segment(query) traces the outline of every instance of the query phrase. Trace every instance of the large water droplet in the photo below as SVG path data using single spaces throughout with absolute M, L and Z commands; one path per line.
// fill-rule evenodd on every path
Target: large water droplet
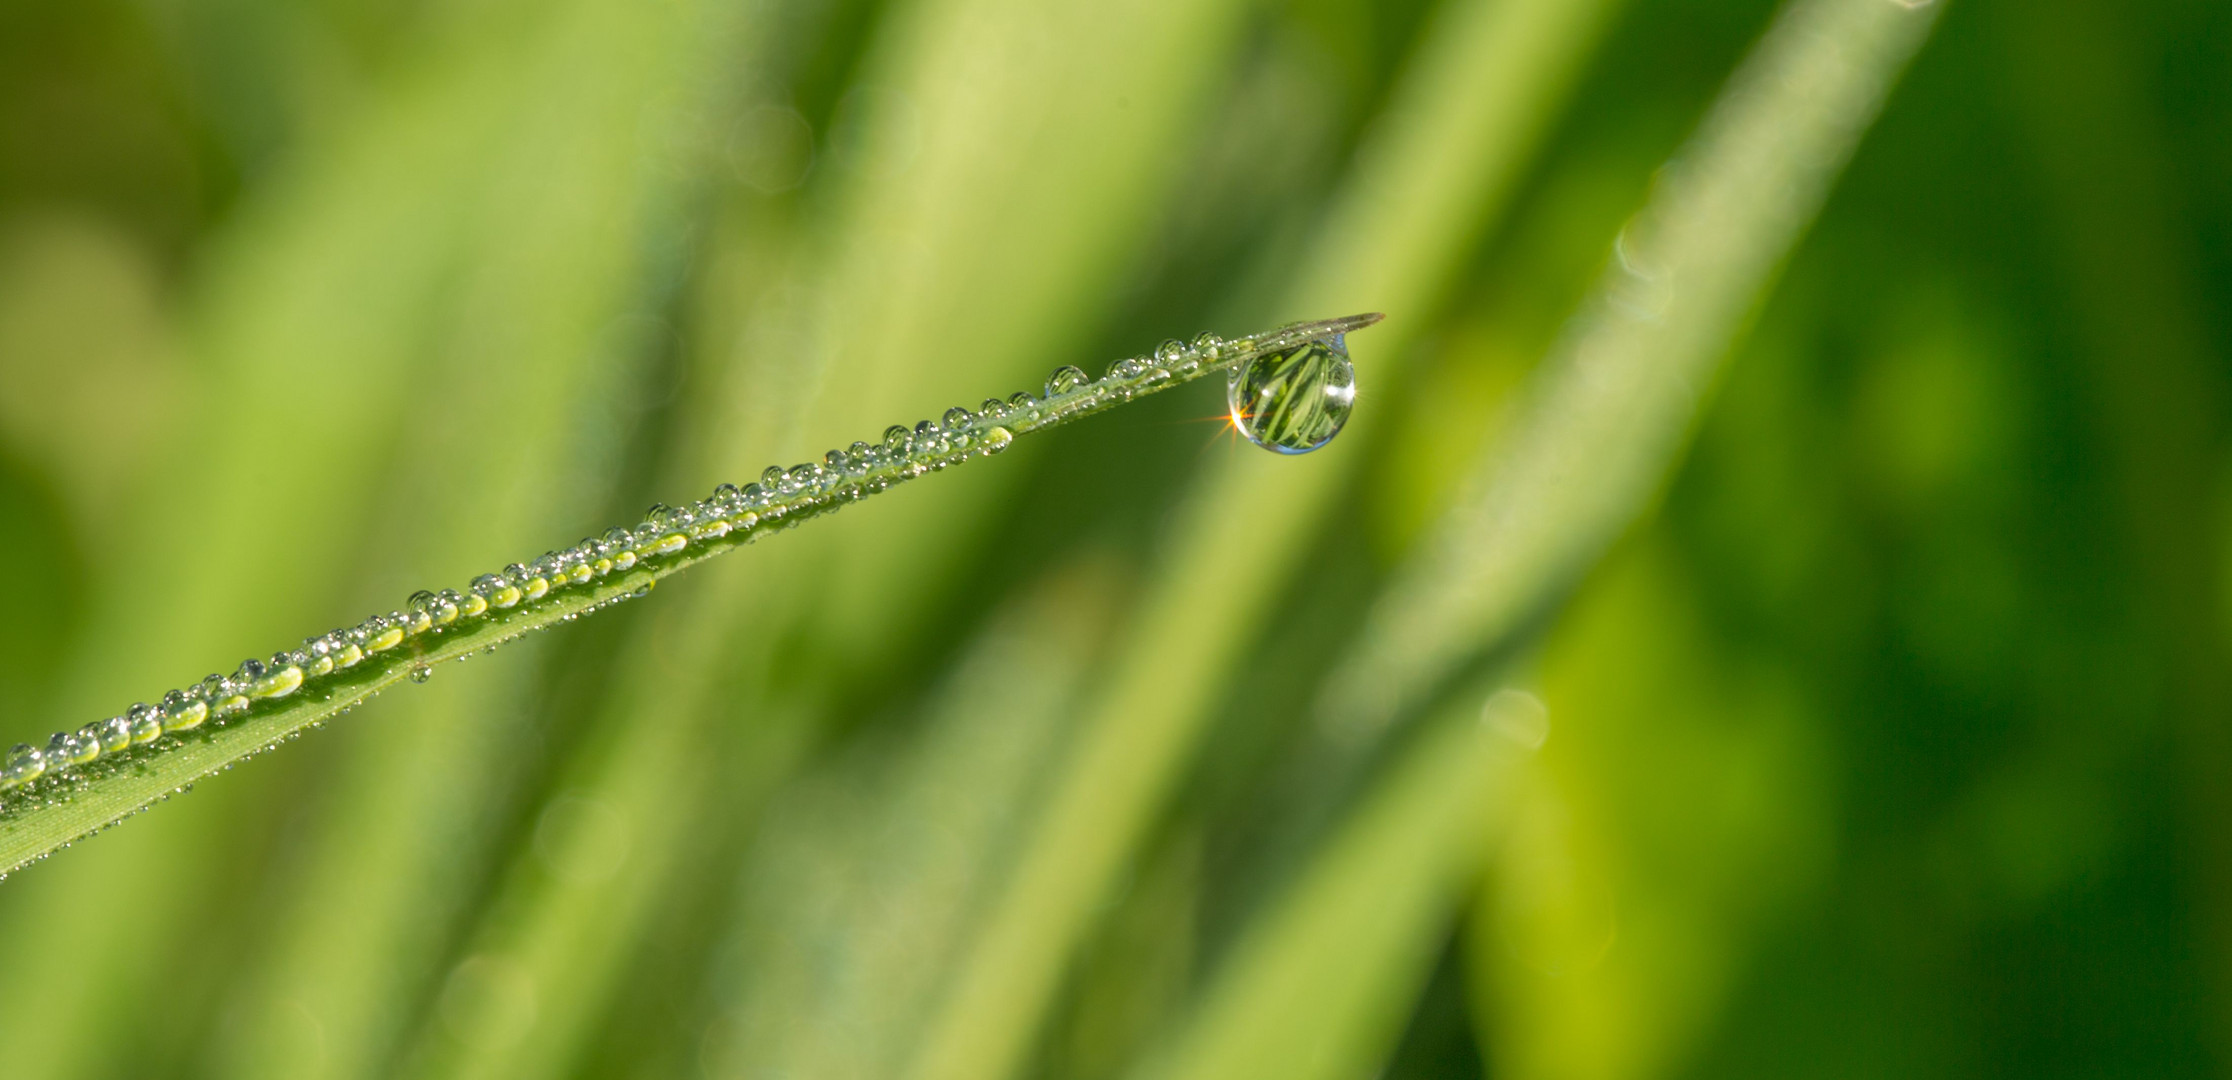
M 1232 421 L 1252 442 L 1268 450 L 1285 454 L 1307 453 L 1325 445 L 1341 430 L 1352 410 L 1355 392 L 1353 367 L 1342 334 L 1307 342 L 1288 350 L 1256 357 L 1232 373 L 1228 385 L 1228 403 Z

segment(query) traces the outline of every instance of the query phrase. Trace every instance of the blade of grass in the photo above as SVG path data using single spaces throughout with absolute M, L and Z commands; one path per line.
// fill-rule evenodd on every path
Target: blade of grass
M 1226 370 L 1255 356 L 1377 323 L 1377 314 L 1287 326 L 1219 345 L 1213 356 L 1189 348 L 1183 356 L 1193 368 L 1116 373 L 997 415 L 988 411 L 944 429 L 951 435 L 920 434 L 856 474 L 824 469 L 802 487 L 768 496 L 716 496 L 683 511 L 687 518 L 655 513 L 629 542 L 614 547 L 624 561 L 588 555 L 519 573 L 557 581 L 544 593 L 461 617 L 453 606 L 445 620 L 403 614 L 378 617 L 397 643 L 378 647 L 348 666 L 306 677 L 298 660 L 259 681 L 236 680 L 214 695 L 238 700 L 237 714 L 68 766 L 16 786 L 0 801 L 0 856 L 17 868 L 142 809 L 174 791 L 344 712 L 406 677 L 423 682 L 433 669 L 644 594 L 662 578 L 925 474 L 1003 451 L 1013 440 Z
M 1110 687 L 1086 708 L 1082 741 L 1010 885 L 995 902 L 910 1075 L 923 1080 L 977 1080 L 1009 1075 L 1042 1016 L 1072 949 L 1188 754 L 1235 654 L 1255 631 L 1269 594 L 1291 573 L 1301 547 L 1350 465 L 1337 446 L 1298 469 L 1246 457 L 1227 462 L 1190 498 L 1173 551 L 1118 652 Z M 1613 5 L 1555 0 L 1486 0 L 1450 6 L 1422 38 L 1429 43 L 1395 92 L 1386 133 L 1369 147 L 1293 290 L 1295 304 L 1364 297 L 1415 313 L 1430 307 L 1479 232 L 1485 229 Z M 1419 323 L 1416 316 L 1387 328 L 1385 361 L 1365 378 L 1388 375 Z M 1372 423 L 1361 411 L 1351 426 Z

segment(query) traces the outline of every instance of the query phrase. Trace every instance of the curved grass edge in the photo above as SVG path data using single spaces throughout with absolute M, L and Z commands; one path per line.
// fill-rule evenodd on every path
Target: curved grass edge
M 10 769 L 29 759 L 40 766 L 0 780 L 0 878 L 190 788 L 197 781 L 301 735 L 407 678 L 424 678 L 435 668 L 644 594 L 660 580 L 706 560 L 926 474 L 1004 451 L 1016 439 L 1273 354 L 1346 334 L 1381 321 L 1377 313 L 1288 325 L 1229 341 L 1205 333 L 1189 344 L 1170 340 L 1148 356 L 1119 360 L 1097 381 L 1072 366 L 1056 369 L 1041 397 L 1023 393 L 887 432 L 882 442 L 829 451 L 822 462 L 766 470 L 760 482 L 741 489 L 724 483 L 710 498 L 680 509 L 655 505 L 641 525 L 476 580 L 470 592 L 415 593 L 409 610 L 374 617 L 355 629 L 307 639 L 304 649 L 276 654 L 269 668 L 251 659 L 232 677 L 213 675 L 193 690 L 168 696 L 196 705 L 191 722 L 170 727 L 166 708 L 141 705 L 116 719 L 53 736 L 49 748 L 92 746 L 97 757 L 44 762 L 48 752 L 21 745 L 7 755 Z M 144 715 L 164 730 L 102 752 L 102 731 Z M 327 646 L 353 657 L 336 665 Z

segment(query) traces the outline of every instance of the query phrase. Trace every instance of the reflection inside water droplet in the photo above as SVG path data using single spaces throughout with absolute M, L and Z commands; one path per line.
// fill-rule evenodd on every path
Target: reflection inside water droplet
M 1322 447 L 1340 431 L 1351 413 L 1355 397 L 1354 371 L 1342 334 L 1314 340 L 1288 350 L 1259 356 L 1234 371 L 1227 386 L 1231 420 L 1242 433 L 1258 446 L 1282 454 L 1303 454 Z

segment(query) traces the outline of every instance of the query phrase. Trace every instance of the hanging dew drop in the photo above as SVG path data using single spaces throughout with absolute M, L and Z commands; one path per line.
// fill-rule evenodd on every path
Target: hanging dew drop
M 1320 448 L 1338 434 L 1352 411 L 1355 393 L 1354 373 L 1343 335 L 1337 334 L 1255 358 L 1233 372 L 1227 385 L 1230 418 L 1241 433 L 1258 446 L 1282 454 L 1303 454 Z

